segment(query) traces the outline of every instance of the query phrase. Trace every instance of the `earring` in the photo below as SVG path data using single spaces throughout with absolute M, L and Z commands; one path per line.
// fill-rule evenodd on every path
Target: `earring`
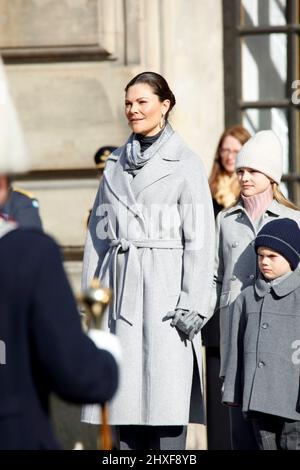
M 164 114 L 162 114 L 162 117 L 159 123 L 159 128 L 162 129 L 163 129 L 165 122 Z

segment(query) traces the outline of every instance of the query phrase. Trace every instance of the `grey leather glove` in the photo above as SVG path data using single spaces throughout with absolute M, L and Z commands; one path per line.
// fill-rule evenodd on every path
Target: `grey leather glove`
M 180 309 L 176 309 L 175 311 L 167 312 L 166 319 L 172 319 L 171 326 L 176 326 L 179 330 L 187 335 L 189 340 L 192 341 L 194 337 L 200 330 L 204 320 L 205 319 L 199 315 L 197 311 L 191 311 Z

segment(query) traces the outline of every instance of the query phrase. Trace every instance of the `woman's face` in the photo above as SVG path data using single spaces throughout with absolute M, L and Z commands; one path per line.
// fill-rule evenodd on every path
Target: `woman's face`
M 170 106 L 170 101 L 168 100 L 160 101 L 158 96 L 153 91 L 151 87 L 147 84 L 140 83 L 132 86 L 128 89 L 125 98 L 125 113 L 129 124 L 133 132 L 147 136 L 151 136 L 157 134 L 160 130 L 160 124 L 162 121 L 162 116 L 165 116 Z
M 241 150 L 242 146 L 238 139 L 234 137 L 229 135 L 224 138 L 221 145 L 219 152 L 222 165 L 225 171 L 230 175 L 234 173 L 235 169 L 235 163 L 236 157 L 240 150 Z
M 271 184 L 271 180 L 267 176 L 260 172 L 254 170 L 250 168 L 240 168 L 237 172 L 239 182 L 241 189 L 241 193 L 245 196 L 253 196 L 260 193 L 264 192 Z

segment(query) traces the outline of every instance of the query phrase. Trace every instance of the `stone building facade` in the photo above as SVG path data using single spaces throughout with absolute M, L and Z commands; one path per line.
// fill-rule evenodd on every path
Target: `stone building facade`
M 152 70 L 165 75 L 178 101 L 170 120 L 188 144 L 201 155 L 209 172 L 218 136 L 223 128 L 222 4 L 221 0 L 202 1 L 194 0 L 0 0 L 0 51 L 5 61 L 12 93 L 22 120 L 33 163 L 32 172 L 17 184 L 29 189 L 38 197 L 45 228 L 65 247 L 82 246 L 84 238 L 84 217 L 95 196 L 97 181 L 90 169 L 94 168 L 93 155 L 101 145 L 121 145 L 130 133 L 124 114 L 124 87 L 131 77 L 144 70 Z
M 93 202 L 98 185 L 93 159 L 96 150 L 103 145 L 121 145 L 130 133 L 124 114 L 124 86 L 135 74 L 149 69 L 165 75 L 176 97 L 177 104 L 171 116 L 171 122 L 186 141 L 203 159 L 208 173 L 211 166 L 217 140 L 224 127 L 222 0 L 0 0 L 0 52 L 5 62 L 11 91 L 22 121 L 32 160 L 32 172 L 16 181 L 15 185 L 32 191 L 39 200 L 45 230 L 57 239 L 65 253 L 65 265 L 75 292 L 80 290 L 81 257 L 85 234 L 85 217 Z

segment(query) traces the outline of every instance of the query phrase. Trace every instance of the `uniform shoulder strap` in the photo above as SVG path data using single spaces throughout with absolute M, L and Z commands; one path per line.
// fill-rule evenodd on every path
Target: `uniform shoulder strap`
M 34 195 L 30 192 L 19 188 L 15 188 L 14 186 L 13 191 L 23 195 L 31 199 L 36 199 Z

